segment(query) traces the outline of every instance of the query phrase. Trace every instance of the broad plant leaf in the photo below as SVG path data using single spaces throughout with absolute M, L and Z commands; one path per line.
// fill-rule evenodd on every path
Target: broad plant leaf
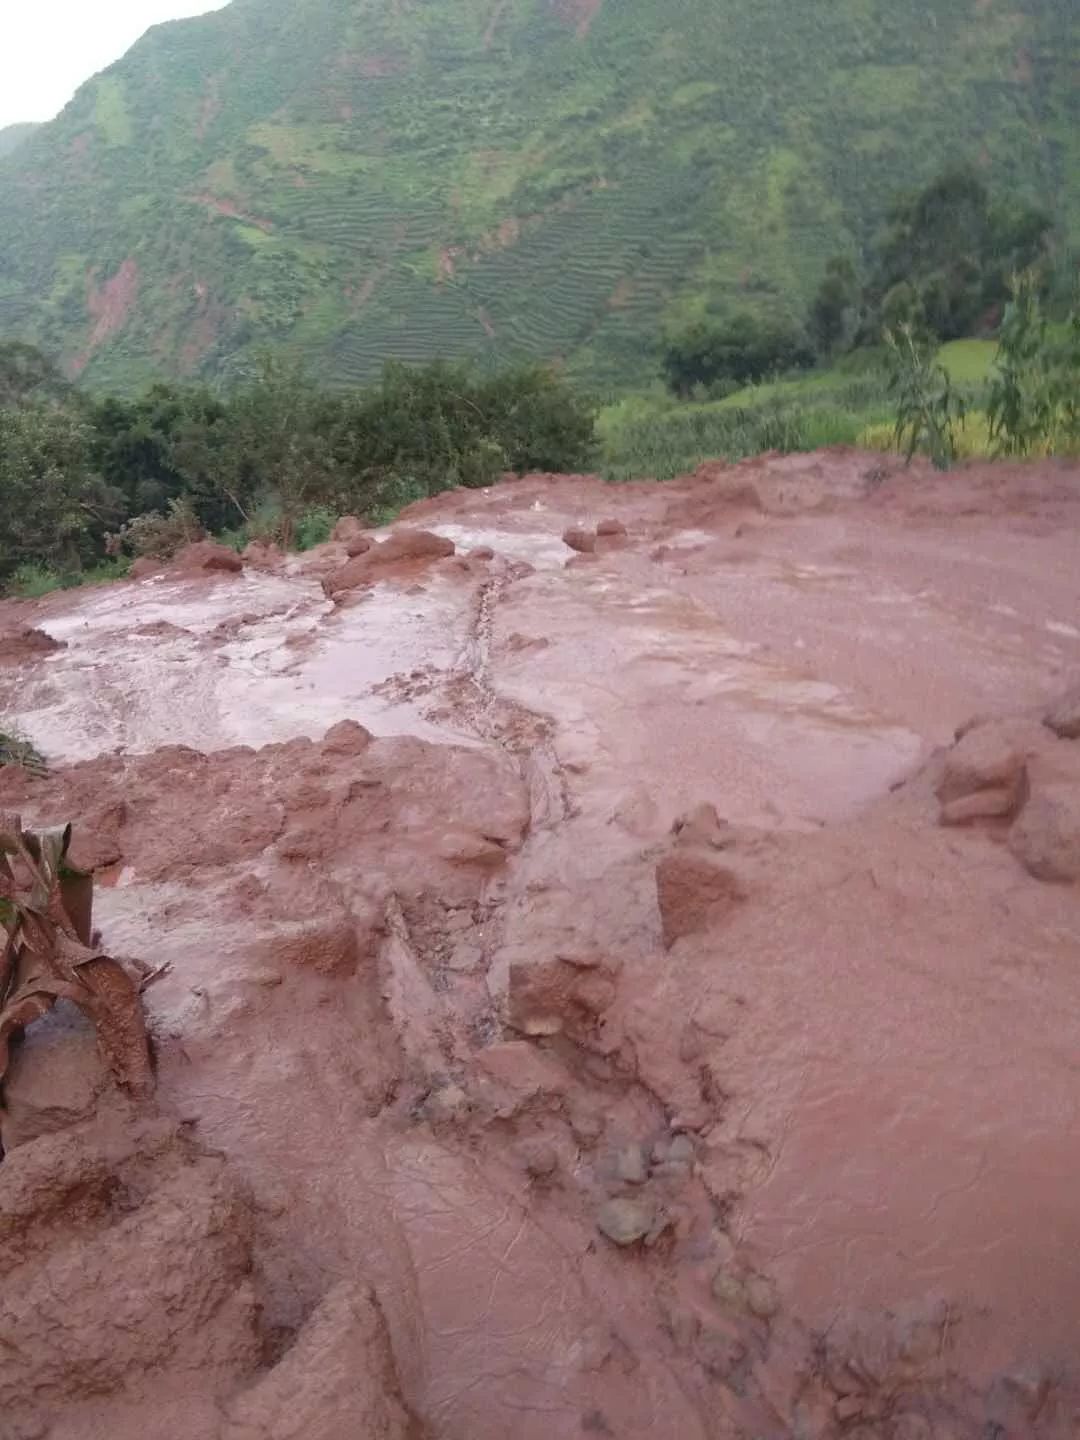
M 19 816 L 0 813 L 0 1084 L 8 1067 L 11 1038 L 48 1012 L 59 998 L 75 1003 L 94 1023 L 102 1056 L 118 1082 L 136 1095 L 146 1095 L 153 1087 L 153 1072 L 139 989 L 121 963 L 92 945 L 93 878 L 67 861 L 72 835 L 71 824 L 36 832 L 23 831 Z

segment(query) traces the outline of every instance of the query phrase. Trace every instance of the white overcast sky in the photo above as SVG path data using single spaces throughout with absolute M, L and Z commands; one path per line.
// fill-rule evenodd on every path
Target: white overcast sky
M 154 23 L 220 9 L 226 0 L 0 0 L 0 128 L 14 122 L 48 120 L 59 112 L 82 83 L 120 57 Z

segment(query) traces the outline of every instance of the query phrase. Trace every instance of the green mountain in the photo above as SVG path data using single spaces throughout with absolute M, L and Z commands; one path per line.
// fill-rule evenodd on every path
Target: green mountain
M 10 154 L 21 144 L 38 128 L 36 124 L 31 122 L 8 125 L 0 128 L 0 158 Z
M 368 378 L 386 357 L 562 358 L 573 372 L 601 384 L 633 383 L 654 372 L 654 342 L 664 322 L 740 305 L 798 312 L 836 250 L 858 251 L 898 188 L 923 183 L 948 160 L 976 159 L 995 190 L 1042 202 L 1073 240 L 1080 235 L 1080 37 L 1072 0 L 428 0 L 236 0 L 221 12 L 156 28 L 0 164 L 0 333 L 42 343 L 92 385 L 138 386 L 152 374 L 213 374 L 266 342 L 307 358 L 321 375 L 347 382 Z

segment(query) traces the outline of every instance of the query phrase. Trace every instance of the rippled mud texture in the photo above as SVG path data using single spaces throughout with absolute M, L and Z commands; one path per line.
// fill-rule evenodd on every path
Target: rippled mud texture
M 1075 1327 L 1080 1310 L 1080 1080 L 1080 471 L 1051 465 L 882 474 L 879 458 L 838 452 L 705 468 L 682 482 L 607 487 L 591 477 L 538 477 L 423 502 L 390 538 L 348 524 L 319 553 L 230 572 L 190 571 L 0 609 L 0 634 L 36 629 L 65 647 L 14 639 L 0 677 L 0 700 L 53 762 L 45 778 L 0 770 L 0 804 L 38 825 L 77 816 L 81 863 L 96 870 L 103 944 L 166 969 L 144 995 L 159 1075 L 155 1103 L 140 1110 L 114 1090 L 81 1016 L 60 1006 L 15 1053 L 0 1131 L 0 1437 L 304 1440 L 804 1437 L 808 1440 L 1062 1440 L 1080 1433 Z

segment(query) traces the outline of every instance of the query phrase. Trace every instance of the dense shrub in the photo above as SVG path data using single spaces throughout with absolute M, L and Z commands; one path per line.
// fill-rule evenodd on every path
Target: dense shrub
M 594 417 L 563 381 L 545 368 L 528 368 L 486 376 L 466 367 L 438 363 L 419 369 L 388 363 L 379 384 L 345 403 L 336 456 L 358 490 L 376 497 L 406 479 L 427 493 L 453 486 L 475 487 L 490 484 L 506 471 L 524 473 L 530 470 L 579 470 L 591 462 L 595 448 Z
M 167 514 L 149 512 L 136 516 L 118 531 L 106 537 L 106 550 L 109 555 L 117 556 L 125 552 L 136 558 L 146 557 L 164 560 L 170 559 L 185 545 L 204 538 L 204 532 L 187 497 L 170 500 Z
M 782 322 L 764 319 L 743 310 L 723 322 L 701 321 L 680 332 L 669 335 L 665 343 L 662 361 L 665 378 L 671 390 L 682 397 L 690 396 L 696 386 L 710 386 L 719 381 L 733 382 L 741 386 L 781 371 L 810 364 L 813 357 L 805 338 L 793 327 Z

